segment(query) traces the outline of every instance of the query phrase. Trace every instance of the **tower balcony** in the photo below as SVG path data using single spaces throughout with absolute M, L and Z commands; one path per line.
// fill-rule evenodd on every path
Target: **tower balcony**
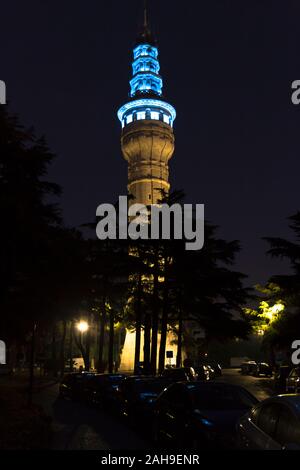
M 142 98 L 143 99 L 134 100 L 127 103 L 120 108 L 118 112 L 118 117 L 121 123 L 123 128 L 135 121 L 146 120 L 152 120 L 159 121 L 163 122 L 173 128 L 173 123 L 176 117 L 176 112 L 173 106 L 168 103 L 158 99 Z

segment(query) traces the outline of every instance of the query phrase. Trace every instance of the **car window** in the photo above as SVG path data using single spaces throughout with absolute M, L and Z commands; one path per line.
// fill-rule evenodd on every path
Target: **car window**
M 288 444 L 296 444 L 300 445 L 300 422 L 294 414 L 286 406 L 282 406 L 277 425 L 275 440 L 280 444 L 284 446 Z
M 202 387 L 198 385 L 189 385 L 189 390 L 194 408 L 201 410 L 247 410 L 257 403 L 255 398 L 243 391 L 230 386 L 226 386 L 223 384 L 214 384 L 208 387 Z
M 181 380 L 186 380 L 187 376 L 186 372 L 182 369 L 176 370 L 169 369 L 171 370 L 164 371 L 163 376 L 166 377 L 176 380 L 180 381 Z
M 138 393 L 146 392 L 148 391 L 149 392 L 158 394 L 163 390 L 164 386 L 164 382 L 160 381 L 140 381 L 142 382 L 138 382 L 135 384 L 135 388 Z
M 187 407 L 189 406 L 189 402 L 187 394 L 183 387 L 176 385 L 174 385 L 164 392 L 161 398 L 162 398 L 164 402 L 170 404 L 175 405 L 178 407 Z
M 236 397 L 238 406 L 238 409 L 248 409 L 253 407 L 257 402 L 256 398 L 246 391 L 238 389 L 235 392 Z
M 276 403 L 267 403 L 261 407 L 257 424 L 259 428 L 269 436 L 273 438 L 275 433 L 276 427 L 280 412 L 280 407 L 281 406 Z

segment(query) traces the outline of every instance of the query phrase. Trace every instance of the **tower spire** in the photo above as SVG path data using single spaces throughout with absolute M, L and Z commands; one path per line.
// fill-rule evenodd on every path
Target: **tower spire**
M 144 33 L 146 34 L 151 31 L 149 31 L 148 14 L 148 1 L 146 0 L 144 0 Z
M 144 0 L 144 31 L 146 32 L 148 29 L 148 16 L 147 5 L 148 7 L 147 3 L 147 0 Z
M 140 33 L 139 34 L 136 41 L 137 44 L 146 43 L 154 45 L 156 44 L 156 40 L 153 35 L 150 28 L 149 19 L 149 7 L 148 9 L 149 4 L 147 0 L 143 0 L 143 21 Z

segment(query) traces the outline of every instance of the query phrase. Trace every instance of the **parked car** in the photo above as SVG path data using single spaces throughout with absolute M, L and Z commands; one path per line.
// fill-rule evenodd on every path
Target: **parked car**
M 300 395 L 280 395 L 268 399 L 255 406 L 245 415 L 239 419 L 237 426 L 237 435 L 238 447 L 242 449 L 273 450 L 283 450 L 287 449 L 294 450 L 300 450 Z
M 162 372 L 161 376 L 174 382 L 181 381 L 192 381 L 197 380 L 197 376 L 195 371 L 193 367 L 183 367 L 179 368 L 170 368 L 166 369 Z
M 205 366 L 207 369 L 209 373 L 209 379 L 211 380 L 215 378 L 216 377 L 216 373 L 214 368 L 209 364 L 206 364 Z
M 202 381 L 206 381 L 211 380 L 213 375 L 212 370 L 211 368 L 206 366 L 207 365 L 201 365 L 203 366 L 195 367 L 196 379 Z
M 121 382 L 118 388 L 118 405 L 120 415 L 127 418 L 130 417 L 133 421 L 146 420 L 152 419 L 153 407 L 155 401 L 161 392 L 170 384 L 169 380 L 160 377 L 138 376 L 129 376 Z
M 85 400 L 89 403 L 99 406 L 111 406 L 117 402 L 117 390 L 121 383 L 127 376 L 123 374 L 95 374 L 91 379 L 86 382 L 84 389 Z
M 59 389 L 59 396 L 62 398 L 68 398 L 76 400 L 80 400 L 84 399 L 84 390 L 88 381 L 92 379 L 94 375 L 93 373 L 85 372 L 80 372 L 78 373 L 71 373 L 65 374 L 60 384 Z
M 272 368 L 269 364 L 260 362 L 258 364 L 257 362 L 256 368 L 253 368 L 253 375 L 257 376 L 264 375 L 267 377 L 272 377 Z
M 277 391 L 284 392 L 286 391 L 286 380 L 292 369 L 292 366 L 287 365 L 283 365 L 279 367 L 279 369 L 275 372 L 274 379 L 274 387 Z
M 219 377 L 222 376 L 222 368 L 220 364 L 216 362 L 210 362 L 210 365 L 214 371 L 215 375 L 215 376 Z
M 255 361 L 248 361 L 241 364 L 241 370 L 240 370 L 243 375 L 249 375 L 253 374 L 256 370 L 257 364 Z
M 299 392 L 300 394 L 300 367 L 296 367 L 292 369 L 286 380 L 286 392 L 289 393 L 289 392 L 298 394 Z
M 213 382 L 181 382 L 173 384 L 163 391 L 156 401 L 154 408 L 153 437 L 158 446 L 172 446 L 185 448 L 192 448 L 198 450 L 204 448 L 233 448 L 237 419 L 258 403 L 257 399 L 242 387 L 229 384 Z

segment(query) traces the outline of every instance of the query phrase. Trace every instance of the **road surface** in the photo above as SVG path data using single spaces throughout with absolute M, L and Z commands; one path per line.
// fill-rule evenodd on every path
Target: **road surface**
M 224 369 L 222 377 L 216 379 L 223 382 L 230 383 L 242 386 L 246 388 L 250 392 L 259 400 L 263 400 L 269 397 L 274 394 L 272 387 L 273 378 L 267 378 L 263 376 L 259 377 L 255 377 L 246 375 L 241 375 L 238 369 Z

